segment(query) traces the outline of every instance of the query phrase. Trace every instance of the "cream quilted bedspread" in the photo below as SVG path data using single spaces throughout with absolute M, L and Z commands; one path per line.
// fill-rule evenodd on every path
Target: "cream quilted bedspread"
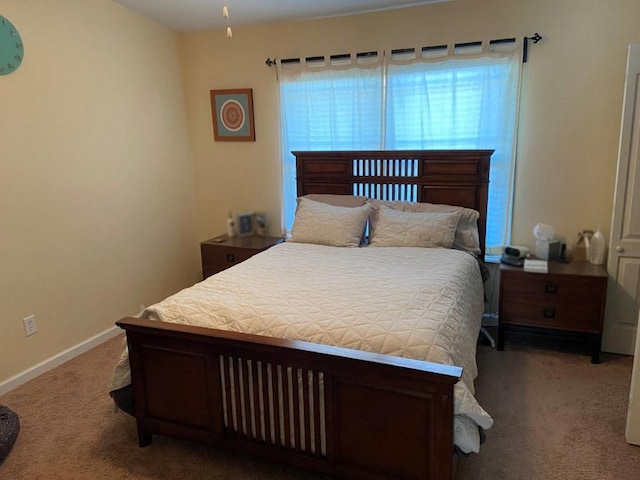
M 344 248 L 285 242 L 180 292 L 145 310 L 142 316 L 150 319 L 305 341 L 424 360 L 463 367 L 463 378 L 455 387 L 455 444 L 465 452 L 478 451 L 480 442 L 477 427 L 490 428 L 494 422 L 475 400 L 473 381 L 477 375 L 476 345 L 484 303 L 481 275 L 475 258 L 464 252 L 439 248 L 389 247 Z M 131 382 L 126 349 L 114 371 L 111 390 L 122 388 Z

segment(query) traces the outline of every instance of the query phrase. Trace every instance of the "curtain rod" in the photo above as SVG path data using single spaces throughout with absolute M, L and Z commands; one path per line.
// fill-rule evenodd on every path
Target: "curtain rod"
M 537 31 L 533 36 L 529 37 L 525 36 L 523 44 L 523 63 L 527 63 L 528 57 L 528 42 L 531 41 L 536 44 L 543 38 Z M 453 44 L 455 48 L 462 48 L 482 45 L 481 41 L 471 42 Z M 506 38 L 504 39 L 490 40 L 489 44 L 496 44 L 514 42 L 516 38 Z M 421 48 L 424 51 L 429 51 L 447 48 L 447 45 L 438 45 L 436 46 L 429 46 Z M 301 58 L 288 58 L 280 60 L 281 63 L 293 63 L 300 62 Z M 270 57 L 266 59 L 265 64 L 269 67 L 277 65 L 277 59 L 271 59 Z M 391 52 L 396 53 L 415 51 L 415 49 L 396 49 Z M 345 58 L 349 56 L 349 54 L 340 54 L 336 55 L 331 55 L 330 58 Z M 374 52 L 364 52 L 356 54 L 358 57 L 363 56 L 368 56 L 376 53 Z M 305 60 L 323 59 L 323 56 L 314 56 L 312 57 L 305 57 Z
M 537 44 L 543 37 L 537 32 L 531 37 L 524 36 L 523 53 L 523 63 L 527 63 L 528 55 L 528 42 L 531 40 L 535 44 Z

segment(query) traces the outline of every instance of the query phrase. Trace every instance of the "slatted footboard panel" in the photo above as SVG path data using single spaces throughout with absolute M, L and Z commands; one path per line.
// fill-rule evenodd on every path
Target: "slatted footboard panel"
M 220 364 L 222 384 L 225 434 L 232 437 L 255 441 L 281 448 L 298 451 L 303 454 L 315 457 L 324 457 L 326 453 L 326 440 L 324 384 L 322 372 L 238 358 L 220 356 Z
M 453 452 L 453 387 L 462 374 L 460 368 L 327 346 L 126 317 L 116 323 L 126 330 L 134 394 L 134 406 L 140 445 L 150 445 L 154 433 L 207 442 L 224 447 L 242 450 L 344 478 L 374 479 L 451 480 Z

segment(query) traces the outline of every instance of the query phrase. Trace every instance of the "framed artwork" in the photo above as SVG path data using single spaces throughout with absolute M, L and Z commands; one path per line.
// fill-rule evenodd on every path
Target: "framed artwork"
M 228 89 L 226 90 L 211 90 L 210 93 L 214 132 L 214 139 L 217 141 L 255 141 L 255 131 L 253 113 L 253 108 L 252 89 Z
M 237 220 L 238 236 L 246 236 L 253 235 L 255 230 L 254 219 L 254 215 L 251 211 L 250 213 L 239 214 Z

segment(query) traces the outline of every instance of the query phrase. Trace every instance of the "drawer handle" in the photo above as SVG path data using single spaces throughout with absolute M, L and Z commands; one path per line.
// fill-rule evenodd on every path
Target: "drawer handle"
M 544 307 L 543 310 L 543 317 L 546 318 L 550 319 L 554 319 L 556 314 L 556 311 L 554 307 Z
M 235 260 L 235 255 L 233 254 L 227 254 L 226 256 L 227 262 L 234 262 Z
M 557 294 L 558 290 L 558 284 L 556 283 L 546 283 L 545 286 L 545 293 L 553 294 Z

